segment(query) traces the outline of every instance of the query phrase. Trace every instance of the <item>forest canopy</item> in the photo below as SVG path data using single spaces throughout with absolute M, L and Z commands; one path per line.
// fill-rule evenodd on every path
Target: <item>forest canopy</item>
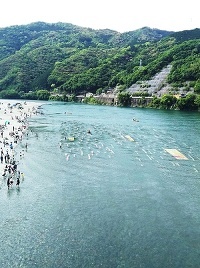
M 172 67 L 166 82 L 177 88 L 187 83 L 194 88 L 194 94 L 200 94 L 200 29 L 196 29 L 188 31 L 176 32 L 163 31 L 146 27 L 133 31 L 124 33 L 120 33 L 108 29 L 104 30 L 95 30 L 65 23 L 59 23 L 51 24 L 40 22 L 30 24 L 21 26 L 14 26 L 0 29 L 0 98 L 28 98 L 32 99 L 39 98 L 49 98 L 53 93 L 62 94 L 66 100 L 67 95 L 76 95 L 88 92 L 96 93 L 99 92 L 105 92 L 109 89 L 119 87 L 126 89 L 139 81 L 144 81 L 149 79 L 165 67 L 170 64 Z

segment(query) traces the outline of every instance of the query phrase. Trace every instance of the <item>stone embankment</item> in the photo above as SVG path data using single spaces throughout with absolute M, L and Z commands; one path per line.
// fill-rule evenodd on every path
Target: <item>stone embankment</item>
M 167 83 L 167 77 L 169 74 L 171 70 L 172 65 L 168 65 L 167 67 L 162 69 L 161 72 L 157 73 L 151 80 L 143 81 L 139 81 L 135 84 L 134 84 L 126 90 L 132 94 L 132 93 L 136 93 L 140 92 L 142 93 L 144 92 L 149 94 L 150 95 L 161 96 L 166 93 L 168 93 L 171 88 Z

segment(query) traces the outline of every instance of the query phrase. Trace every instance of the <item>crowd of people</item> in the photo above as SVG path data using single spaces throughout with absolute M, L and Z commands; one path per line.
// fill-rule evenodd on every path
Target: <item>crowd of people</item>
M 34 103 L 27 104 L 26 102 L 22 103 L 15 103 L 11 104 L 10 102 L 0 102 L 0 144 L 1 148 L 0 155 L 0 169 L 2 173 L 2 179 L 6 182 L 8 190 L 14 186 L 16 187 L 20 187 L 20 183 L 24 180 L 24 173 L 19 171 L 18 166 L 19 162 L 24 154 L 24 150 L 28 151 L 27 150 L 28 146 L 27 142 L 23 143 L 23 139 L 28 135 L 28 118 L 31 117 L 32 113 L 37 114 L 37 110 Z M 22 143 L 22 147 L 25 149 L 17 155 L 17 154 L 15 149 L 18 143 Z

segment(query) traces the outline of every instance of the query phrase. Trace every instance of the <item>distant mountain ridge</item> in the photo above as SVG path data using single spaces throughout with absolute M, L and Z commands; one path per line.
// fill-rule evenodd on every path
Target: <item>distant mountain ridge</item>
M 101 30 L 96 30 L 89 28 L 81 27 L 68 23 L 51 23 L 37 22 L 26 25 L 18 25 L 4 28 L 0 28 L 0 59 L 2 59 L 9 55 L 14 53 L 22 48 L 26 44 L 40 37 L 45 36 L 48 38 L 50 33 L 65 34 L 71 39 L 71 36 L 75 34 L 78 35 L 79 41 L 88 42 L 88 44 L 91 40 L 91 38 L 97 39 L 99 43 L 104 43 L 106 44 L 123 46 L 132 43 L 136 44 L 139 43 L 157 41 L 173 33 L 173 32 L 159 30 L 157 29 L 152 29 L 148 27 L 144 27 L 138 30 L 121 33 L 109 29 Z M 5 48 L 5 45 L 10 46 L 5 50 L 2 49 Z M 53 35 L 52 38 L 53 41 Z
M 144 27 L 138 30 L 121 33 L 109 29 L 99 30 L 77 26 L 69 23 L 52 23 L 36 22 L 26 25 L 20 25 L 3 28 L 0 28 L 0 96 L 8 92 L 12 92 L 13 96 L 24 98 L 32 96 L 30 92 L 35 92 L 42 89 L 49 91 L 55 91 L 67 94 L 77 94 L 81 92 L 88 92 L 105 91 L 109 88 L 121 85 L 122 88 L 128 88 L 139 80 L 145 80 L 149 79 L 171 63 L 172 67 L 169 77 L 169 83 L 183 83 L 186 81 L 191 81 L 196 82 L 199 74 L 199 54 L 200 48 L 199 44 L 200 34 L 200 29 L 195 29 L 190 31 L 174 32 Z M 177 71 L 178 66 L 182 68 L 182 72 L 181 77 Z M 190 71 L 194 75 L 189 75 L 186 71 L 186 64 Z

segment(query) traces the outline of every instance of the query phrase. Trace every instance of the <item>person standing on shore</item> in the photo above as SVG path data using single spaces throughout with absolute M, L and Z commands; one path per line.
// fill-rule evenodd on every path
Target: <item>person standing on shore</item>
M 13 145 L 11 141 L 10 146 L 10 150 L 13 150 Z
M 1 163 L 3 163 L 4 155 L 3 149 L 1 147 L 1 157 L 0 155 L 1 159 Z
M 20 181 L 19 177 L 18 175 L 16 182 L 16 186 L 19 187 Z
M 10 184 L 10 177 L 8 177 L 7 182 L 7 186 L 9 190 Z
M 23 182 L 24 180 L 24 173 L 22 171 L 20 176 L 22 179 Z

